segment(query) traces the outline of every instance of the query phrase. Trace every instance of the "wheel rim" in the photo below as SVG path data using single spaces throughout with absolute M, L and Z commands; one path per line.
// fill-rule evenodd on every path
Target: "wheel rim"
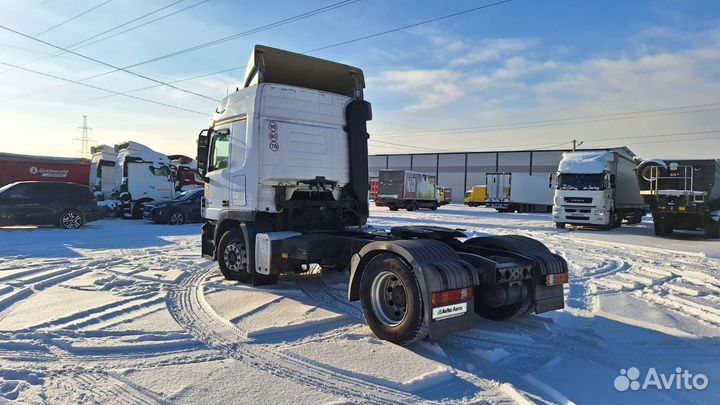
M 183 214 L 179 212 L 176 212 L 171 214 L 170 220 L 170 224 L 175 225 L 179 225 L 184 223 L 184 219 Z
M 81 217 L 78 213 L 72 212 L 68 212 L 63 215 L 62 220 L 63 227 L 70 229 L 75 229 L 81 227 Z
M 232 241 L 226 248 L 223 256 L 226 267 L 230 270 L 234 272 L 241 272 L 245 270 L 246 264 L 246 254 L 245 250 L 244 245 L 237 241 Z
M 407 314 L 407 292 L 404 284 L 394 273 L 387 271 L 383 271 L 374 278 L 371 287 L 371 304 L 376 315 L 379 321 L 385 325 L 393 327 L 399 325 L 405 318 Z

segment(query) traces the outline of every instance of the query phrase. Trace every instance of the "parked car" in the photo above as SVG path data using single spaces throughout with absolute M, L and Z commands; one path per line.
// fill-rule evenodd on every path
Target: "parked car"
M 175 199 L 155 202 L 145 205 L 143 209 L 143 217 L 156 223 L 179 225 L 190 222 L 199 222 L 203 221 L 201 214 L 201 200 L 204 194 L 204 189 L 192 189 L 179 194 Z
M 88 222 L 101 218 L 101 212 L 94 195 L 87 186 L 74 183 L 28 181 L 11 183 L 0 188 L 0 226 L 19 225 L 52 225 L 67 229 L 78 229 Z

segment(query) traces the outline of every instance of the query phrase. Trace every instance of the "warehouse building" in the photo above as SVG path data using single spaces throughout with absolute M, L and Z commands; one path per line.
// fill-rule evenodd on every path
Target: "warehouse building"
M 551 173 L 555 173 L 563 153 L 570 149 L 556 150 L 499 151 L 489 152 L 446 153 L 395 154 L 369 155 L 369 174 L 371 178 L 378 176 L 378 171 L 382 169 L 392 169 L 411 170 L 436 175 L 438 180 L 438 185 L 452 188 L 452 203 L 462 203 L 465 190 L 475 185 L 484 185 L 486 173 L 497 172 L 518 172 L 547 177 Z M 598 150 L 596 149 L 582 149 L 586 150 Z

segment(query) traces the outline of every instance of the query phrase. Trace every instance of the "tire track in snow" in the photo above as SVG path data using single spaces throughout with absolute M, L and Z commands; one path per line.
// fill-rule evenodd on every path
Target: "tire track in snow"
M 315 388 L 323 392 L 365 403 L 398 404 L 421 403 L 426 401 L 417 396 L 381 385 L 372 383 L 359 378 L 341 373 L 333 369 L 305 361 L 301 358 L 278 351 L 277 347 L 249 343 L 241 330 L 215 313 L 203 297 L 203 283 L 216 268 L 210 265 L 184 277 L 178 287 L 170 291 L 170 310 L 175 320 L 210 349 L 219 351 L 229 358 L 235 358 L 255 368 L 299 384 Z

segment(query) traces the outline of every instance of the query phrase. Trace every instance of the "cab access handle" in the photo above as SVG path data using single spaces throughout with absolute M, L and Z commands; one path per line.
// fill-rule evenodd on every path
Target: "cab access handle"
M 229 201 L 227 200 L 223 200 L 222 202 L 222 206 L 225 207 L 229 207 Z

